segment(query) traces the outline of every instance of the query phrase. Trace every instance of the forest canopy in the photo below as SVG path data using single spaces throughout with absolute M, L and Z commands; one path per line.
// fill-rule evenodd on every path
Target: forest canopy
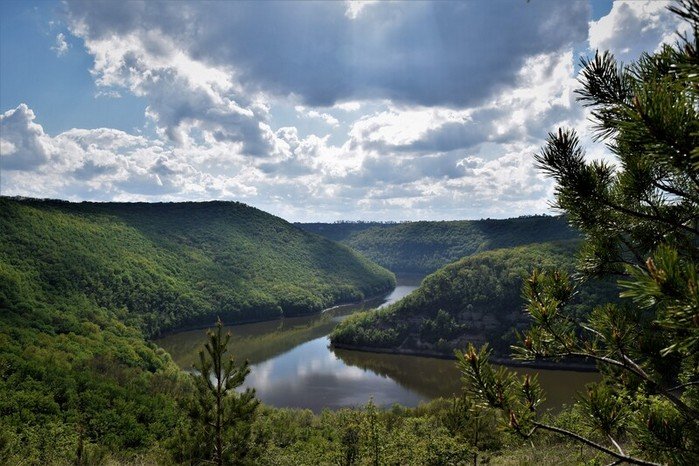
M 203 322 L 210 323 L 218 316 L 230 323 L 317 312 L 336 303 L 355 301 L 392 289 L 395 282 L 392 274 L 345 247 L 301 230 L 278 218 L 240 203 L 227 202 L 154 204 L 78 203 L 0 198 L 0 263 L 3 278 L 0 293 L 12 315 L 32 301 L 44 303 L 78 296 L 104 308 L 126 312 L 126 320 L 141 327 L 147 336 L 156 335 L 162 331 Z
M 407 350 L 427 354 L 453 355 L 453 351 L 464 346 L 469 342 L 489 342 L 501 357 L 509 355 L 510 345 L 516 342 L 515 331 L 525 329 L 529 319 L 522 311 L 524 303 L 520 290 L 527 274 L 534 268 L 574 270 L 575 254 L 580 244 L 577 239 L 486 251 L 467 257 L 446 266 L 425 278 L 420 287 L 409 296 L 385 309 L 356 315 L 345 321 L 335 329 L 331 337 L 333 343 L 345 347 L 386 348 L 400 351 Z M 582 288 L 575 301 L 575 312 L 584 316 L 597 304 L 613 298 L 617 293 L 612 282 L 594 281 Z
M 373 261 L 397 274 L 427 275 L 448 264 L 467 256 L 488 250 L 552 241 L 559 241 L 579 238 L 579 234 L 569 226 L 566 218 L 540 215 L 498 220 L 494 219 L 450 221 L 424 221 L 395 223 L 363 222 L 315 223 L 298 224 L 301 228 L 349 246 Z

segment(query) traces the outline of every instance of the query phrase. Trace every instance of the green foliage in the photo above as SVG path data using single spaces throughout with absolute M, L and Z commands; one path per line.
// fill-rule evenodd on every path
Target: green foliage
M 385 434 L 383 426 L 379 423 L 377 408 L 371 398 L 365 408 L 366 413 L 362 427 L 363 435 L 365 439 L 364 443 L 366 446 L 366 456 L 370 458 L 370 463 L 374 466 L 379 466 L 381 463 L 382 452 L 385 448 L 384 441 Z
M 199 364 L 195 365 L 196 375 L 192 375 L 196 391 L 190 402 L 189 414 L 192 422 L 188 430 L 187 440 L 180 445 L 186 450 L 184 456 L 189 462 L 196 461 L 212 462 L 217 465 L 228 464 L 243 464 L 250 460 L 250 447 L 251 425 L 259 402 L 255 398 L 255 390 L 247 389 L 242 393 L 236 393 L 235 389 L 243 384 L 250 370 L 247 361 L 237 366 L 231 358 L 224 360 L 231 334 L 223 335 L 223 324 L 218 320 L 216 330 L 207 332 L 208 341 L 199 354 L 200 359 Z
M 253 428 L 260 455 L 256 460 L 257 465 L 356 465 L 392 464 L 413 465 L 438 464 L 448 465 L 471 464 L 475 450 L 465 438 L 473 439 L 477 435 L 476 424 L 465 422 L 457 434 L 448 428 L 446 420 L 453 405 L 453 401 L 440 399 L 414 408 L 394 407 L 383 410 L 370 401 L 364 408 L 352 409 L 346 408 L 334 411 L 326 410 L 315 416 L 309 411 L 282 409 L 262 408 Z M 497 430 L 495 423 L 482 421 L 478 426 L 479 444 L 479 459 L 487 458 L 497 454 L 504 441 L 503 433 Z
M 19 200 L 0 197 L 0 273 L 3 277 L 0 295 L 14 305 L 19 300 L 37 299 L 37 292 L 53 298 L 75 294 L 84 295 L 101 307 L 127 310 L 129 323 L 139 323 L 148 337 L 170 329 L 209 321 L 218 315 L 232 323 L 317 312 L 336 303 L 356 300 L 388 290 L 396 283 L 391 274 L 346 248 L 300 230 L 280 219 L 240 203 L 222 202 L 165 204 L 69 203 L 57 201 Z
M 558 433 L 623 462 L 634 464 L 697 464 L 699 458 L 699 302 L 697 295 L 699 192 L 699 124 L 697 84 L 699 73 L 699 4 L 685 0 L 670 8 L 690 23 L 691 35 L 625 67 L 619 66 L 609 53 L 598 54 L 591 60 L 582 62 L 580 99 L 591 108 L 599 138 L 605 141 L 620 163 L 587 162 L 575 132 L 564 129 L 549 135 L 548 143 L 537 157 L 537 164 L 556 181 L 556 204 L 586 236 L 578 271 L 584 277 L 609 274 L 621 275 L 622 303 L 600 305 L 585 319 L 575 315 L 569 307 L 578 287 L 564 272 L 534 272 L 523 286 L 532 325 L 524 334 L 516 355 L 523 359 L 581 357 L 595 360 L 603 374 L 602 382 L 591 386 L 574 408 L 581 421 L 565 429 L 543 420 L 515 381 L 514 375 L 492 369 L 485 360 L 489 353 L 471 348 L 459 359 L 467 390 L 484 403 L 501 410 L 509 420 L 510 427 L 527 439 L 538 429 Z
M 464 257 L 488 250 L 514 247 L 528 244 L 576 239 L 580 236 L 567 225 L 566 219 L 562 217 L 529 216 L 500 220 L 491 219 L 471 221 L 428 221 L 393 223 L 363 222 L 343 222 L 331 224 L 316 223 L 298 224 L 301 228 L 347 245 L 358 251 L 370 259 L 396 273 L 424 275 L 431 273 L 448 264 Z
M 624 394 L 617 392 L 614 387 L 604 383 L 588 385 L 586 396 L 581 396 L 577 407 L 583 413 L 582 424 L 586 425 L 594 431 L 596 431 L 604 436 L 617 437 L 623 432 L 623 428 L 627 425 L 626 418 L 630 415 L 628 401 Z
M 618 282 L 623 289 L 621 296 L 632 299 L 639 308 L 648 311 L 657 310 L 657 323 L 672 335 L 672 343 L 661 351 L 663 355 L 678 353 L 684 355 L 691 355 L 699 353 L 699 333 L 696 329 L 699 325 L 699 318 L 696 312 L 699 307 L 698 273 L 697 263 L 680 256 L 676 250 L 663 245 L 656 250 L 653 256 L 646 261 L 645 267 L 634 266 L 626 268 L 631 279 Z
M 465 393 L 475 400 L 482 400 L 482 407 L 491 407 L 507 412 L 509 416 L 509 428 L 518 433 L 533 428 L 530 424 L 537 408 L 543 400 L 543 394 L 536 377 L 524 375 L 521 380 L 511 371 L 502 366 L 495 369 L 487 362 L 492 352 L 485 344 L 479 351 L 473 345 L 469 345 L 466 352 L 456 351 L 457 363 L 461 370 Z
M 454 349 L 465 346 L 469 341 L 492 342 L 499 357 L 510 353 L 510 345 L 516 342 L 515 331 L 526 329 L 530 318 L 521 311 L 525 301 L 520 292 L 525 275 L 535 267 L 573 270 L 578 241 L 539 244 L 489 251 L 462 259 L 441 269 L 424 279 L 419 289 L 394 305 L 378 311 L 354 315 L 340 324 L 331 335 L 332 343 L 340 345 L 407 349 L 451 355 Z M 573 308 L 576 315 L 587 315 L 593 305 L 614 298 L 615 288 L 610 282 L 592 281 L 579 290 L 574 299 Z
M 2 464 L 76 464 L 107 458 L 120 462 L 139 461 L 154 454 L 151 463 L 168 461 L 163 449 L 172 442 L 173 434 L 186 423 L 177 401 L 189 385 L 167 354 L 144 338 L 168 329 L 207 321 L 219 313 L 232 321 L 256 320 L 316 311 L 337 302 L 359 298 L 389 289 L 394 283 L 393 275 L 345 248 L 298 229 L 280 219 L 238 203 L 139 204 L 79 203 L 0 198 L 0 431 L 2 435 L 0 454 Z
M 419 330 L 419 340 L 434 343 L 440 338 L 448 340 L 452 339 L 465 329 L 465 325 L 458 324 L 452 315 L 441 309 L 437 313 L 437 315 L 432 319 L 425 319 L 422 323 Z

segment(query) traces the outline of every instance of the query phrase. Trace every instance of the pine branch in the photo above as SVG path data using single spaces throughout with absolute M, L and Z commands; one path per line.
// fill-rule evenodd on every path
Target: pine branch
M 694 195 L 673 187 L 667 185 L 659 182 L 655 180 L 650 180 L 651 184 L 658 189 L 677 196 L 687 199 L 691 199 L 695 203 L 699 202 L 699 196 Z
M 686 225 L 669 220 L 665 218 L 656 216 L 642 212 L 636 211 L 613 203 L 604 199 L 599 199 L 602 204 L 612 209 L 637 218 L 641 218 L 646 220 L 659 221 L 675 228 L 680 229 L 695 235 L 699 235 L 699 230 L 693 228 Z
M 619 453 L 573 432 L 557 427 L 534 421 L 533 425 L 538 428 L 560 434 L 574 439 L 597 450 L 607 454 L 621 461 L 633 464 L 647 466 L 662 466 L 661 464 L 644 460 Z
M 699 380 L 695 381 L 693 381 L 681 384 L 674 387 L 668 389 L 668 390 L 673 391 L 675 391 L 680 390 L 689 386 L 698 385 L 699 385 Z
M 548 355 L 539 355 L 539 357 L 546 358 L 559 358 L 568 356 L 589 358 L 624 369 L 636 375 L 652 388 L 657 391 L 671 402 L 687 417 L 695 421 L 699 421 L 699 412 L 685 404 L 681 399 L 671 392 L 672 389 L 665 387 L 654 380 L 634 362 L 627 358 L 632 365 L 610 358 L 604 356 L 600 356 L 590 352 L 580 351 L 568 351 L 570 352 L 559 353 Z

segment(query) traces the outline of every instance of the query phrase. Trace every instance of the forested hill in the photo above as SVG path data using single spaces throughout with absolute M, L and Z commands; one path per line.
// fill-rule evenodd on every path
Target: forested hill
M 533 268 L 573 270 L 579 240 L 544 243 L 483 252 L 452 263 L 425 278 L 420 287 L 407 297 L 389 307 L 377 311 L 355 314 L 340 324 L 331 335 L 332 342 L 339 346 L 453 356 L 454 349 L 465 348 L 470 341 L 478 345 L 488 342 L 500 357 L 509 357 L 511 344 L 515 343 L 514 329 L 521 330 L 528 326 L 528 319 L 523 310 L 524 304 L 521 294 L 523 279 Z M 572 308 L 577 315 L 587 314 L 594 305 L 614 300 L 618 293 L 612 282 L 593 282 L 581 287 Z
M 347 245 L 360 252 L 368 258 L 398 274 L 428 274 L 447 264 L 467 256 L 488 250 L 550 241 L 576 239 L 580 236 L 569 227 L 565 218 L 561 216 L 528 216 L 501 220 L 492 219 L 455 221 L 427 221 L 392 223 L 362 222 L 316 223 L 296 224 L 302 228 Z
M 281 219 L 239 203 L 225 202 L 157 204 L 81 203 L 0 198 L 0 464 L 18 464 L 4 456 L 13 444 L 26 464 L 93 464 L 93 460 L 75 460 L 77 449 L 118 452 L 143 450 L 171 438 L 182 417 L 175 398 L 184 385 L 182 375 L 164 351 L 143 338 L 166 330 L 193 324 L 212 325 L 217 315 L 229 323 L 316 311 L 340 301 L 353 300 L 393 288 L 394 275 L 344 246 L 301 230 Z
M 287 222 L 257 209 L 235 202 L 179 203 L 78 203 L 0 198 L 0 298 L 11 310 L 36 307 L 32 303 L 74 302 L 86 299 L 101 307 L 122 312 L 126 320 L 138 324 L 149 335 L 219 316 L 228 323 L 313 312 L 339 302 L 355 300 L 391 289 L 395 282 L 392 274 L 355 253 L 347 247 L 301 230 Z

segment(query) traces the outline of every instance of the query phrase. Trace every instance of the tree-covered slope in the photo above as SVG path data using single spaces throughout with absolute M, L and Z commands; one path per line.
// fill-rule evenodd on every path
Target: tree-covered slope
M 345 247 L 299 229 L 281 219 L 240 203 L 224 202 L 155 204 L 77 203 L 0 198 L 0 295 L 12 311 L 34 299 L 51 301 L 61 297 L 74 296 L 90 300 L 102 307 L 121 311 L 128 322 L 140 323 L 148 335 L 218 316 L 230 323 L 241 321 L 313 312 L 341 301 L 355 300 L 393 288 L 393 275 Z
M 315 223 L 297 224 L 302 228 L 347 245 L 360 252 L 373 261 L 399 274 L 428 274 L 449 263 L 469 255 L 488 250 L 551 241 L 566 240 L 578 238 L 578 234 L 568 226 L 566 219 L 562 217 L 538 216 L 530 216 L 501 220 L 490 219 L 467 221 L 428 221 L 393 223 L 345 222 L 330 224 Z
M 527 324 L 521 293 L 522 280 L 533 268 L 573 270 L 578 240 L 560 241 L 488 251 L 464 258 L 446 266 L 425 278 L 420 287 L 404 299 L 384 309 L 357 314 L 347 319 L 337 327 L 331 336 L 332 342 L 339 346 L 402 350 L 451 355 L 454 349 L 465 347 L 468 342 L 489 343 L 503 356 L 509 354 L 509 345 L 514 342 L 514 329 L 522 330 Z M 590 283 L 583 286 L 577 300 L 577 313 L 587 313 L 594 304 L 615 296 L 615 287 L 609 283 Z
M 335 302 L 356 299 L 389 289 L 395 284 L 393 275 L 343 246 L 301 230 L 276 217 L 238 203 L 134 204 L 75 203 L 0 198 L 0 464 L 14 464 L 19 457 L 28 464 L 68 464 L 66 458 L 84 455 L 82 464 L 99 464 L 100 451 L 133 452 L 166 446 L 183 412 L 176 403 L 183 375 L 164 351 L 143 338 L 168 329 L 198 322 L 212 323 L 216 315 L 229 322 L 316 311 Z

